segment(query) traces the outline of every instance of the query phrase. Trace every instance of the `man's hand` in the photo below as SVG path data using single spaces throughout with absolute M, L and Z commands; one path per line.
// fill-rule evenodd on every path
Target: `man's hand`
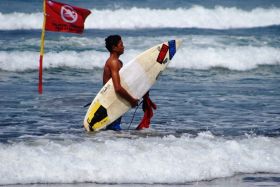
M 130 102 L 130 104 L 132 107 L 133 108 L 137 106 L 138 106 L 139 100 L 140 99 L 135 99 L 133 98 Z

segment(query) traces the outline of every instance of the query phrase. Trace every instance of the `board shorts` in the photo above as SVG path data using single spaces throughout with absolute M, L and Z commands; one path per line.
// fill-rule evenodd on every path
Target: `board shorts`
M 111 130 L 118 131 L 122 130 L 120 124 L 121 126 L 121 121 L 122 117 L 119 118 L 106 127 L 106 130 Z

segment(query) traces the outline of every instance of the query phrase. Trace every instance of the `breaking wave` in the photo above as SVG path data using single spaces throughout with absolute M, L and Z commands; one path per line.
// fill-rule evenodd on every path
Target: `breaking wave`
M 25 142 L 10 144 L 0 144 L 0 184 L 59 183 L 89 182 L 102 183 L 185 183 L 191 181 L 212 180 L 210 179 L 232 176 L 237 173 L 255 173 L 259 172 L 280 173 L 280 149 L 279 138 L 255 137 L 251 137 L 235 140 L 227 140 L 223 138 L 216 137 L 210 133 L 204 132 L 195 137 L 189 137 L 187 134 L 177 138 L 172 135 L 164 137 L 155 137 L 132 139 L 121 138 L 117 139 L 91 140 L 86 140 L 83 142 L 73 142 L 70 140 L 60 142 L 56 142 L 51 140 L 38 140 L 32 143 Z
M 244 10 L 234 7 L 224 7 L 218 6 L 212 9 L 199 6 L 194 6 L 190 8 L 164 9 L 136 8 L 136 7 L 128 9 L 118 9 L 114 10 L 108 9 L 96 10 L 92 9 L 92 14 L 87 19 L 85 24 L 87 29 L 126 29 L 149 28 L 202 28 L 219 29 L 242 28 L 262 27 L 280 24 L 280 8 L 257 8 L 250 10 Z M 0 29 L 3 30 L 37 29 L 41 29 L 42 25 L 42 13 L 20 13 L 16 12 L 7 14 L 0 13 Z
M 176 68 L 199 69 L 208 69 L 216 67 L 221 67 L 233 70 L 245 71 L 256 68 L 260 65 L 280 65 L 280 49 L 267 46 L 262 47 L 246 46 L 211 47 L 183 46 L 178 52 L 170 64 L 170 67 Z M 81 69 L 85 69 L 102 68 L 108 56 L 108 52 L 103 52 L 94 50 L 78 51 L 46 52 L 44 58 L 44 68 L 67 67 Z M 30 51 L 0 51 L 0 69 L 7 71 L 17 71 L 38 70 L 39 53 Z M 121 58 L 126 64 L 137 55 L 143 52 L 141 49 L 135 49 L 131 50 L 127 50 Z

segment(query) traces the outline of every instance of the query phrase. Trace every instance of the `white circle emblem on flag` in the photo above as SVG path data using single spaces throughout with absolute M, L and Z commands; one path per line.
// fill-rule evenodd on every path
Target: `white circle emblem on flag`
M 68 5 L 65 5 L 61 7 L 61 17 L 64 21 L 68 23 L 72 23 L 76 22 L 78 18 L 78 14 L 77 13 L 72 7 Z
M 53 2 L 49 0 L 48 3 L 50 6 L 53 6 L 54 3 Z

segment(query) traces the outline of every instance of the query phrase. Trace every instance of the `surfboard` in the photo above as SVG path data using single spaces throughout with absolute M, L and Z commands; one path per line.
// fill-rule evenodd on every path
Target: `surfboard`
M 120 77 L 121 85 L 135 98 L 141 99 L 148 90 L 153 86 L 160 75 L 166 68 L 172 59 L 179 48 L 183 40 L 170 40 L 170 41 L 159 44 L 145 51 L 137 56 L 132 60 L 122 67 L 123 68 L 119 71 Z M 93 100 L 84 118 L 84 128 L 88 131 L 98 131 L 104 128 L 113 122 L 128 111 L 131 107 L 128 101 L 127 101 L 115 93 L 113 83 L 111 78 L 101 89 Z

